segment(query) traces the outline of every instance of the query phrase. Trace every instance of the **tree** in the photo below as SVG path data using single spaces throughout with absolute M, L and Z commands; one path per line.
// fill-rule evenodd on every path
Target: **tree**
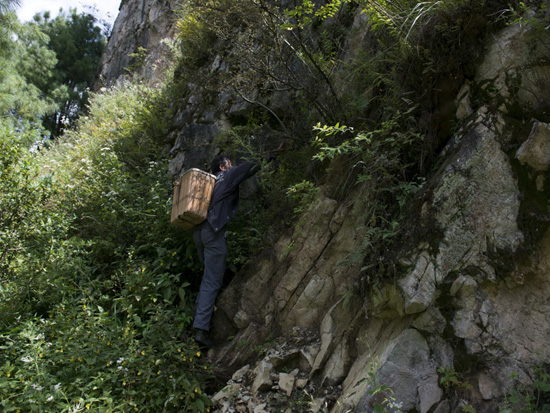
M 9 128 L 18 131 L 17 137 L 28 144 L 40 138 L 41 122 L 40 118 L 56 110 L 55 102 L 43 94 L 39 85 L 48 84 L 51 71 L 56 63 L 55 54 L 47 48 L 48 37 L 35 27 L 21 25 L 18 21 L 14 11 L 20 2 L 16 0 L 0 0 L 0 126 Z
M 180 13 L 182 17 L 178 22 L 179 35 L 186 58 L 185 64 L 203 64 L 208 54 L 214 52 L 223 57 L 228 69 L 206 79 L 202 84 L 211 89 L 228 89 L 248 103 L 256 105 L 276 120 L 283 132 L 287 134 L 304 123 L 300 120 L 293 122 L 287 114 L 283 120 L 264 98 L 274 93 L 287 94 L 299 105 L 306 107 L 316 119 L 329 123 L 334 123 L 345 115 L 336 82 L 333 74 L 340 62 L 337 56 L 343 51 L 345 35 L 350 25 L 349 13 L 342 0 L 328 0 L 325 6 L 319 7 L 309 0 L 305 0 L 291 10 L 285 10 L 268 0 L 225 1 L 213 0 L 188 0 Z M 212 42 L 210 48 L 203 47 L 208 41 Z
M 53 69 L 51 79 L 47 84 L 39 86 L 45 95 L 51 98 L 59 105 L 59 109 L 54 113 L 44 118 L 44 123 L 54 137 L 61 135 L 68 126 L 72 125 L 88 101 L 88 89 L 94 81 L 99 61 L 105 46 L 105 39 L 96 23 L 96 18 L 90 14 L 84 13 L 77 14 L 76 9 L 71 9 L 69 16 L 62 11 L 55 19 L 50 19 L 50 14 L 36 15 L 33 24 L 49 36 L 48 48 L 54 52 L 58 62 Z M 60 87 L 65 87 L 64 92 Z
M 0 26 L 4 27 L 8 27 L 13 21 L 13 13 L 16 8 L 20 6 L 20 0 L 0 0 Z

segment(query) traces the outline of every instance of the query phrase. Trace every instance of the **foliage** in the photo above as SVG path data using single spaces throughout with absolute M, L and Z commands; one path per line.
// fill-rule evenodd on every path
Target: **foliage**
M 277 92 L 294 95 L 301 104 L 319 120 L 334 121 L 339 105 L 334 82 L 330 75 L 336 64 L 335 55 L 339 48 L 327 30 L 313 30 L 312 18 L 303 16 L 313 7 L 310 3 L 297 6 L 296 10 L 282 10 L 268 1 L 252 1 L 217 0 L 203 1 L 188 0 L 184 3 L 178 23 L 179 36 L 183 45 L 184 56 L 180 71 L 184 73 L 190 71 L 196 76 L 196 67 L 205 63 L 216 54 L 224 67 L 202 72 L 203 84 L 209 93 L 228 92 L 239 101 L 247 102 L 270 116 L 272 126 L 287 135 L 296 137 L 296 131 L 300 126 L 299 122 L 294 123 L 288 113 L 284 116 L 288 119 L 281 119 L 275 108 L 262 98 L 270 93 Z M 340 3 L 336 1 L 326 6 L 326 12 L 317 11 L 317 19 L 321 19 L 322 15 L 335 15 L 335 9 Z M 343 41 L 343 36 L 339 36 L 337 41 Z M 297 17 L 302 22 L 296 23 Z
M 531 36 L 535 38 L 535 40 L 540 36 L 544 36 L 549 27 L 548 14 L 548 5 L 546 2 L 539 0 L 534 0 L 530 1 L 521 1 L 515 5 L 511 4 L 507 12 L 509 15 L 508 19 L 509 23 L 507 24 L 520 24 L 521 26 L 533 29 Z
M 381 383 L 379 378 L 376 374 L 376 371 L 379 366 L 380 360 L 376 357 L 371 360 L 367 376 L 360 382 L 366 381 L 369 383 L 367 393 L 371 396 L 372 400 L 373 411 L 376 413 L 384 413 L 389 411 L 397 413 L 401 413 L 402 404 L 398 402 L 394 396 L 394 392 L 393 389 L 385 384 Z
M 263 136 L 262 122 L 265 118 L 257 119 L 251 116 L 245 126 L 236 126 L 221 133 L 216 138 L 214 144 L 226 150 L 237 162 L 241 160 L 250 160 L 260 164 L 260 172 L 252 179 L 242 184 L 239 210 L 228 226 L 228 268 L 235 273 L 251 261 L 257 252 L 265 246 L 265 239 L 278 230 L 284 230 L 314 199 L 318 189 L 314 182 L 303 181 L 303 172 L 308 156 L 304 155 L 304 150 L 295 150 L 290 153 L 283 148 L 285 141 L 274 142 L 270 137 Z
M 319 161 L 345 159 L 345 164 L 355 166 L 346 173 L 353 174 L 355 170 L 359 170 L 351 181 L 351 185 L 358 183 L 370 184 L 373 200 L 365 214 L 364 238 L 357 250 L 350 258 L 350 262 L 362 262 L 369 257 L 362 270 L 373 273 L 367 277 L 371 282 L 392 268 L 389 264 L 390 259 L 384 253 L 397 238 L 401 225 L 405 218 L 405 208 L 409 200 L 422 188 L 423 178 L 414 176 L 415 161 L 409 158 L 410 154 L 415 152 L 415 148 L 422 143 L 423 137 L 413 126 L 415 120 L 411 115 L 415 107 L 411 107 L 406 113 L 397 113 L 375 130 L 355 132 L 354 128 L 338 124 L 331 126 L 317 124 L 314 128 L 318 135 L 312 144 L 319 149 L 313 158 Z M 340 192 L 345 193 L 347 187 L 339 187 Z
M 401 404 L 397 402 L 397 401 L 393 395 L 393 390 L 385 385 L 381 385 L 368 393 L 374 397 L 381 395 L 383 396 L 381 403 L 374 403 L 374 413 L 384 413 L 390 411 L 398 413 L 402 412 L 400 411 Z
M 441 367 L 436 370 L 440 375 L 439 383 L 447 390 L 451 388 L 459 388 L 470 389 L 473 387 L 468 383 L 461 379 L 459 374 L 454 368 L 448 367 Z
M 7 129 L 0 134 L 0 162 L 1 166 L 0 181 L 0 278 L 2 285 L 0 292 L 0 309 L 3 315 L 1 324 L 8 325 L 22 312 L 34 307 L 34 311 L 38 310 L 41 295 L 46 294 L 53 286 L 45 274 L 55 269 L 58 252 L 68 247 L 66 242 L 61 239 L 70 222 L 70 217 L 63 211 L 53 211 L 50 204 L 56 195 L 56 188 L 49 176 L 39 177 L 39 170 L 30 153 L 16 140 L 14 134 Z
M 235 115 L 228 121 L 244 129 L 229 135 L 223 144 L 234 144 L 238 152 L 247 146 L 242 140 L 268 130 L 291 140 L 297 149 L 310 140 L 311 133 L 303 130 L 303 125 L 315 124 L 313 165 L 303 158 L 299 165 L 311 175 L 288 178 L 295 170 L 289 169 L 275 172 L 274 177 L 287 183 L 284 187 L 268 184 L 271 201 L 279 202 L 281 191 L 285 194 L 285 204 L 300 214 L 313 199 L 320 179 L 311 172 L 322 169 L 332 172 L 323 176 L 325 182 L 338 179 L 334 196 L 340 200 L 355 183 L 369 187 L 370 202 L 364 213 L 362 229 L 364 236 L 349 260 L 363 263 L 364 279 L 370 282 L 396 272 L 392 249 L 403 234 L 410 201 L 422 188 L 436 152 L 449 137 L 455 114 L 454 110 L 443 111 L 436 103 L 454 98 L 464 79 L 475 75 L 469 63 L 479 54 L 482 36 L 505 25 L 505 17 L 512 5 L 497 1 L 361 1 L 333 0 L 321 3 L 305 0 L 295 2 L 284 9 L 267 1 L 210 0 L 206 2 L 184 1 L 178 24 L 183 56 L 179 75 L 205 89 L 205 94 L 224 95 L 232 102 L 248 103 L 253 109 L 245 110 L 246 116 Z M 235 262 L 243 263 L 260 242 L 265 232 L 265 213 L 251 205 L 243 222 L 238 221 L 231 234 L 235 243 L 230 247 L 238 253 Z M 352 27 L 353 17 L 359 9 L 367 16 L 369 24 L 368 47 L 352 49 L 349 45 L 356 41 Z M 275 107 L 273 96 L 280 92 L 289 94 L 296 106 L 282 110 Z M 250 128 L 250 117 L 256 120 L 256 129 Z M 251 144 L 257 152 L 264 142 Z M 310 155 L 309 151 L 303 151 L 300 156 Z
M 0 65 L 1 69 L 0 74 L 0 125 L 19 130 L 18 137 L 20 141 L 25 141 L 30 144 L 39 138 L 41 125 L 40 117 L 52 112 L 56 109 L 55 103 L 50 99 L 43 96 L 40 90 L 40 85 L 47 83 L 47 79 L 56 62 L 54 53 L 47 48 L 48 38 L 41 32 L 19 24 L 13 12 L 1 14 L 0 33 Z
M 132 73 L 141 68 L 145 61 L 147 57 L 148 53 L 147 49 L 146 49 L 141 46 L 140 45 L 135 53 L 133 53 L 129 54 L 129 57 L 133 58 L 134 62 L 127 68 L 124 69 L 129 73 Z
M 13 28 L 14 24 L 18 21 L 15 15 L 15 9 L 20 6 L 20 0 L 0 0 L 0 45 L 9 47 L 9 43 L 5 37 L 9 30 Z M 4 53 L 6 49 L 4 47 L 0 47 L 0 55 Z
M 183 50 L 181 58 L 180 68 L 184 68 L 192 72 L 197 69 L 206 62 L 206 60 L 210 55 L 213 44 L 215 40 L 215 35 L 205 20 L 200 18 L 192 9 L 184 8 L 175 12 L 181 17 L 177 21 L 177 35 Z
M 73 13 L 51 21 L 46 14 L 20 30 L 14 22 L 0 26 L 1 49 L 0 106 L 2 117 L 0 139 L 0 255 L 0 398 L 3 411 L 205 411 L 209 402 L 203 391 L 210 373 L 189 338 L 193 287 L 201 271 L 190 235 L 169 226 L 171 183 L 165 172 L 167 159 L 163 147 L 175 95 L 169 84 L 193 83 L 208 95 L 227 93 L 229 100 L 249 104 L 254 109 L 228 119 L 236 126 L 217 142 L 247 160 L 277 147 L 281 140 L 292 143 L 292 151 L 280 156 L 273 165 L 265 165 L 253 199 L 244 194 L 239 215 L 231 222 L 229 265 L 234 272 L 247 264 L 277 226 L 285 228 L 316 199 L 319 182 L 334 179 L 324 170 L 344 165 L 337 199 L 356 183 L 369 187 L 371 198 L 361 224 L 364 236 L 353 258 L 364 264 L 365 279 L 387 274 L 395 258 L 391 252 L 405 220 L 407 203 L 423 187 L 423 173 L 430 169 L 427 154 L 447 137 L 429 115 L 442 84 L 464 69 L 461 62 L 470 61 L 478 38 L 488 29 L 475 17 L 498 11 L 501 2 L 328 1 L 323 6 L 304 0 L 285 11 L 264 0 L 184 1 L 178 26 L 182 48 L 175 76 L 162 91 L 131 83 L 91 98 L 89 114 L 49 148 L 25 149 L 42 134 L 40 120 L 62 102 L 65 107 L 49 121 L 53 132 L 82 108 L 93 61 L 74 66 L 86 38 L 94 45 L 89 52 L 97 58 L 101 42 L 90 18 Z M 371 49 L 343 62 L 353 10 L 360 3 L 375 27 Z M 390 388 L 374 385 L 382 408 L 396 405 Z M 462 382 L 453 370 L 442 370 L 442 384 L 450 388 Z M 267 96 L 289 95 L 296 106 L 281 109 Z M 537 386 L 546 393 L 547 376 Z M 137 64 L 147 51 L 137 50 Z M 2 21 L 10 20 L 0 6 Z M 304 145 L 315 134 L 314 146 Z
M 421 26 L 428 26 L 431 19 L 438 13 L 444 12 L 448 9 L 462 7 L 470 1 L 468 0 L 451 1 L 447 0 L 429 1 L 411 2 L 407 3 L 382 0 L 374 0 L 366 3 L 365 12 L 372 16 L 375 28 L 382 26 L 388 26 L 396 36 L 408 41 L 413 31 Z
M 341 95 L 346 102 L 347 116 L 329 126 L 320 122 L 313 128 L 317 135 L 313 143 L 317 151 L 313 159 L 331 168 L 332 174 L 339 178 L 337 196 L 343 197 L 354 183 L 362 183 L 369 188 L 370 202 L 364 217 L 364 238 L 350 259 L 354 263 L 363 262 L 364 280 L 371 282 L 395 272 L 392 246 L 401 235 L 412 198 L 421 190 L 434 153 L 448 137 L 454 117 L 454 111 L 436 116 L 434 102 L 454 97 L 463 80 L 457 80 L 456 73 L 462 74 L 469 70 L 465 64 L 479 51 L 479 36 L 504 25 L 502 18 L 509 6 L 498 2 L 446 1 L 409 2 L 376 0 L 359 2 L 372 27 L 370 45 L 347 63 L 335 67 L 342 82 Z M 291 13 L 295 21 L 292 29 L 314 23 L 315 10 L 310 2 L 300 2 L 301 6 Z M 477 18 L 489 14 L 499 17 L 493 20 Z M 328 13 L 320 7 L 319 13 Z
M 73 9 L 69 17 L 64 13 L 50 21 L 48 11 L 42 15 L 36 15 L 34 21 L 21 24 L 16 20 L 15 13 L 9 11 L 0 13 L 1 18 L 0 31 L 0 64 L 2 68 L 0 75 L 0 123 L 28 134 L 24 139 L 28 145 L 41 140 L 43 135 L 59 136 L 66 127 L 72 124 L 84 108 L 87 101 L 88 91 L 94 80 L 105 40 L 95 23 L 95 18 L 88 14 L 77 14 Z M 6 2 L 5 10 L 11 10 L 8 6 L 15 2 Z
M 312 202 L 316 199 L 319 189 L 315 184 L 310 181 L 304 180 L 290 187 L 286 191 L 287 196 L 297 205 L 294 209 L 294 214 L 299 214 L 303 213 Z
M 372 29 L 369 47 L 358 52 L 354 59 L 349 59 L 342 76 L 346 84 L 344 91 L 349 110 L 357 111 L 356 119 L 364 119 L 366 124 L 372 127 L 389 119 L 392 113 L 398 111 L 405 112 L 409 107 L 406 101 L 413 101 L 416 127 L 425 137 L 423 143 L 411 157 L 416 160 L 419 171 L 423 174 L 427 172 L 435 155 L 452 132 L 456 120 L 454 108 L 444 108 L 437 102 L 450 101 L 455 97 L 465 80 L 475 77 L 475 65 L 470 64 L 481 56 L 483 40 L 488 34 L 505 26 L 509 9 L 518 2 L 484 1 L 392 1 L 361 1 L 362 11 L 366 16 Z
M 177 340 L 170 332 L 183 319 L 177 318 L 170 320 L 169 316 L 177 315 L 175 311 L 170 314 L 157 313 L 157 323 L 141 323 L 135 315 L 122 324 L 116 315 L 105 311 L 96 305 L 83 304 L 79 307 L 59 306 L 49 319 L 29 320 L 8 334 L 0 335 L 0 353 L 4 362 L 0 369 L 0 390 L 3 411 L 68 411 L 89 410 L 105 412 L 130 410 L 143 411 L 172 411 L 175 407 L 185 411 L 204 411 L 208 402 L 201 387 L 210 368 L 200 361 L 200 353 L 189 342 Z
M 89 117 L 81 119 L 78 129 L 68 133 L 49 149 L 29 153 L 9 132 L 2 134 L 2 171 L 0 175 L 2 216 L 2 275 L 0 287 L 0 301 L 3 314 L 0 330 L 0 398 L 3 411 L 74 411 L 91 409 L 95 411 L 207 411 L 209 402 L 204 390 L 211 368 L 203 362 L 199 350 L 190 338 L 192 298 L 190 287 L 200 270 L 190 235 L 169 227 L 171 183 L 165 173 L 165 162 L 159 137 L 164 135 L 168 104 L 161 91 L 131 84 L 93 97 Z
M 456 399 L 457 394 L 460 390 L 467 391 L 472 390 L 472 385 L 463 379 L 461 374 L 449 366 L 446 367 L 439 367 L 436 372 L 440 375 L 439 382 L 443 387 L 447 395 Z M 476 412 L 475 408 L 470 405 L 468 401 L 461 399 L 459 403 L 462 412 L 467 412 L 474 413 Z
M 105 46 L 105 40 L 94 16 L 86 13 L 77 14 L 76 9 L 72 9 L 68 14 L 62 13 L 53 19 L 49 19 L 49 12 L 35 16 L 35 21 L 28 24 L 43 32 L 49 37 L 48 48 L 54 52 L 57 60 L 47 84 L 40 85 L 41 92 L 50 97 L 59 105 L 58 111 L 45 119 L 45 125 L 54 137 L 62 134 L 65 129 L 73 123 L 85 106 L 88 100 L 88 90 L 94 82 L 101 55 Z M 59 93 L 61 84 L 65 88 L 63 93 Z
M 228 268 L 235 273 L 251 262 L 264 247 L 269 248 L 269 243 L 278 232 L 284 230 L 293 224 L 297 216 L 306 210 L 316 197 L 318 192 L 318 187 L 311 181 L 296 181 L 302 177 L 303 165 L 303 155 L 299 154 L 301 161 L 295 161 L 292 156 L 282 155 L 270 164 L 264 159 L 259 161 L 263 165 L 261 170 L 252 181 L 244 184 L 242 190 L 239 210 L 228 226 L 227 236 L 228 246 Z
M 531 385 L 529 386 L 521 382 L 516 373 L 511 374 L 510 378 L 514 384 L 512 388 L 508 389 L 504 402 L 499 411 L 503 413 L 519 412 L 523 413 L 540 412 L 546 412 L 550 411 L 550 374 L 541 366 L 534 368 L 534 379 Z
M 301 3 L 296 4 L 293 9 L 286 9 L 285 13 L 289 20 L 289 21 L 281 27 L 287 30 L 293 30 L 296 28 L 304 29 L 308 27 L 313 23 L 315 19 L 319 19 L 321 21 L 336 16 L 342 4 L 347 1 L 337 0 L 329 0 L 326 4 L 320 5 L 315 4 L 312 0 L 305 0 Z

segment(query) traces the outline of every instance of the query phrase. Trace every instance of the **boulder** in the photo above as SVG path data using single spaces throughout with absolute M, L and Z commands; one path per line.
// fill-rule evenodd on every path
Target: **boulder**
M 371 411 L 378 405 L 390 412 L 401 410 L 406 411 L 416 409 L 422 413 L 426 413 L 441 400 L 443 393 L 438 384 L 438 377 L 434 366 L 431 360 L 430 349 L 427 342 L 420 333 L 412 329 L 408 329 L 392 342 L 380 361 L 380 367 L 373 373 L 371 381 L 364 395 L 357 405 L 356 412 Z
M 518 150 L 515 157 L 523 164 L 527 165 L 536 171 L 542 172 L 550 170 L 550 125 L 546 123 L 535 121 L 532 128 L 531 132 L 528 137 Z
M 284 373 L 279 373 L 279 379 L 278 383 L 281 390 L 284 391 L 287 396 L 291 396 L 292 392 L 294 389 L 295 382 L 296 380 L 295 375 Z
M 437 334 L 441 335 L 446 327 L 446 320 L 438 308 L 434 307 L 429 307 L 426 311 L 420 314 L 413 322 L 412 326 L 422 331 L 433 334 Z
M 252 392 L 256 393 L 260 391 L 266 391 L 271 389 L 273 382 L 271 379 L 271 373 L 273 368 L 272 364 L 262 361 L 256 368 L 254 371 L 255 378 L 252 387 Z
M 214 395 L 211 399 L 213 403 L 222 404 L 228 400 L 233 398 L 238 395 L 241 387 L 239 384 L 229 384 L 222 389 Z

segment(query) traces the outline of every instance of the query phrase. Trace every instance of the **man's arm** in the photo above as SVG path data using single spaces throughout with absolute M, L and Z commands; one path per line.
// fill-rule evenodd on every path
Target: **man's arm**
M 226 182 L 226 186 L 224 189 L 224 195 L 231 192 L 241 183 L 252 176 L 260 170 L 260 165 L 256 163 L 247 161 L 226 171 L 225 174 L 224 181 Z

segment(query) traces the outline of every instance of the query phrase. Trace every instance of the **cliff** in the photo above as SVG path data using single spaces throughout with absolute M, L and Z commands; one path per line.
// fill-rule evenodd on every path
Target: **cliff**
M 158 1 L 145 0 L 137 1 L 121 1 L 118 15 L 113 27 L 112 32 L 100 62 L 99 79 L 94 86 L 93 90 L 98 90 L 102 87 L 109 86 L 122 81 L 124 75 L 141 75 L 153 82 L 166 66 L 161 63 L 168 53 L 168 47 L 162 42 L 174 35 L 174 24 L 175 18 L 173 11 L 176 0 Z
M 249 265 L 243 268 L 219 297 L 214 322 L 216 345 L 209 355 L 228 387 L 213 397 L 221 411 L 303 411 L 289 406 L 303 404 L 311 411 L 349 412 L 375 411 L 377 405 L 389 411 L 447 412 L 467 411 L 493 412 L 505 407 L 510 391 L 531 387 L 548 370 L 550 329 L 549 302 L 550 240 L 548 206 L 550 154 L 548 35 L 516 22 L 483 38 L 479 60 L 470 63 L 470 76 L 453 77 L 454 87 L 439 87 L 429 117 L 432 122 L 439 117 L 455 122 L 452 128 L 442 121 L 438 123 L 441 142 L 421 187 L 410 202 L 399 242 L 386 251 L 386 260 L 395 266 L 394 278 L 369 279 L 365 266 L 379 266 L 376 257 L 354 258 L 369 239 L 372 228 L 368 217 L 375 213 L 373 184 L 367 181 L 350 187 L 343 196 L 336 193 L 340 175 L 326 180 L 313 203 L 301 215 L 296 226 L 271 235 L 268 248 L 264 248 Z M 176 110 L 167 140 L 171 145 L 170 173 L 175 176 L 188 167 L 202 166 L 218 150 L 213 139 L 253 111 L 254 103 L 228 91 L 208 96 L 202 83 L 190 83 Z M 103 60 L 102 74 L 106 84 L 119 78 L 129 61 L 128 54 L 142 45 L 157 57 L 164 37 L 173 36 L 172 4 L 130 0 L 123 5 Z M 368 45 L 369 24 L 359 8 L 353 14 L 354 37 L 349 39 L 348 60 Z M 257 101 L 270 107 L 284 123 L 294 106 L 292 93 L 260 96 Z M 225 55 L 214 52 L 204 69 L 214 76 L 223 76 Z M 278 136 L 270 129 L 266 139 Z

